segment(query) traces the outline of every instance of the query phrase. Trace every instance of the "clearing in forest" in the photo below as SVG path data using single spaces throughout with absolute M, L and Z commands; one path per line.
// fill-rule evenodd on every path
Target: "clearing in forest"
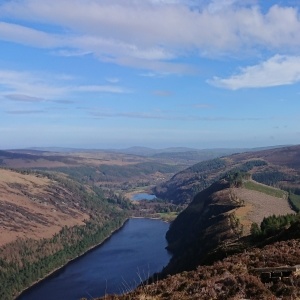
M 288 202 L 288 198 L 287 193 L 279 189 L 274 188 L 252 181 L 250 181 L 245 183 L 243 187 L 239 188 L 234 188 L 233 190 L 235 194 L 240 200 L 244 201 L 244 206 L 237 209 L 236 214 L 244 228 L 244 234 L 249 234 L 251 225 L 254 222 L 260 224 L 264 218 L 273 215 L 283 215 L 292 213 L 296 213 L 290 206 Z

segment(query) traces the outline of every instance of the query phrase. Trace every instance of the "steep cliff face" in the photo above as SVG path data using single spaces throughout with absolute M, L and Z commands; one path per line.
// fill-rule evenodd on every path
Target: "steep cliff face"
M 227 242 L 239 238 L 239 232 L 238 224 L 234 222 L 234 209 L 240 207 L 241 203 L 234 195 L 229 185 L 224 179 L 215 183 L 208 188 L 196 195 L 192 202 L 176 219 L 171 225 L 167 235 L 167 239 L 169 244 L 168 249 L 173 253 L 173 257 L 163 273 L 173 274 L 185 270 L 189 270 L 193 269 L 205 260 L 207 254 L 225 241 Z

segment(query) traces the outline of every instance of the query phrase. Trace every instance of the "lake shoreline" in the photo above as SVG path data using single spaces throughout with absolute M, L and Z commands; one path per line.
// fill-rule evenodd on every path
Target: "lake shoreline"
M 165 223 L 170 224 L 171 224 L 171 222 L 163 219 L 164 218 L 158 217 L 146 217 L 140 216 L 142 217 L 131 216 L 127 221 L 130 219 L 145 219 L 156 220 L 160 220 Z
M 92 251 L 106 243 L 113 235 L 121 230 L 132 217 L 129 217 L 124 221 L 120 227 L 111 232 L 112 233 L 101 242 L 91 247 L 86 251 L 80 255 L 70 260 L 65 264 L 57 268 L 50 272 L 44 277 L 34 282 L 29 286 L 22 290 L 19 294 L 14 297 L 14 300 L 17 300 L 28 291 L 35 286 L 43 281 L 48 279 L 54 276 L 65 268 L 70 264 L 77 260 L 78 259 L 88 254 Z
M 124 283 L 126 279 L 126 289 L 131 285 L 133 290 L 141 280 L 137 273 L 149 276 L 162 270 L 169 261 L 171 257 L 170 253 L 166 250 L 166 242 L 165 235 L 170 225 L 159 218 L 150 218 L 144 217 L 134 218 L 128 217 L 118 229 L 114 230 L 110 236 L 78 257 L 71 260 L 66 264 L 60 268 L 54 270 L 42 279 L 22 291 L 22 293 L 16 299 L 21 300 L 43 299 L 47 300 L 62 299 L 80 299 L 83 297 L 93 298 L 90 295 L 101 297 L 106 294 L 123 293 Z M 146 276 L 143 280 L 147 280 Z

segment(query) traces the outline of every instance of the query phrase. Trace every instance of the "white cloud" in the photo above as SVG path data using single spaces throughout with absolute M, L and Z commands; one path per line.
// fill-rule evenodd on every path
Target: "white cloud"
M 65 94 L 66 89 L 58 84 L 54 84 L 50 79 L 51 75 L 49 74 L 42 74 L 30 72 L 9 70 L 0 70 L 0 90 L 3 95 L 12 94 L 26 95 L 30 97 L 43 98 L 45 97 L 50 98 L 56 98 L 64 94 Z
M 169 111 L 167 112 L 158 111 L 142 112 L 125 111 L 123 112 L 113 111 L 115 112 L 109 111 L 105 111 L 101 110 L 101 111 L 97 109 L 89 112 L 90 115 L 96 118 L 117 118 L 140 119 L 164 120 L 177 121 L 182 121 L 187 122 L 191 121 L 208 122 L 221 122 L 226 121 L 239 122 L 250 121 L 255 122 L 265 120 L 269 118 L 249 117 L 239 117 L 217 116 L 206 116 L 208 117 L 194 115 L 174 114 Z
M 13 42 L 17 42 L 22 44 L 36 47 L 41 48 L 53 48 L 66 45 L 63 36 L 59 36 L 51 34 L 46 33 L 38 30 L 15 24 L 4 22 L 0 22 L 0 39 L 7 41 Z
M 68 57 L 81 56 L 85 56 L 93 53 L 91 52 L 79 50 L 75 50 L 63 49 L 64 50 L 60 50 L 52 52 L 53 55 Z
M 0 95 L 9 100 L 27 102 L 53 101 L 67 96 L 70 97 L 74 92 L 109 93 L 128 93 L 131 92 L 115 84 L 111 85 L 81 85 L 73 81 L 73 77 L 66 74 L 56 74 L 25 72 L 10 70 L 0 70 Z M 64 84 L 67 80 L 68 85 Z
M 210 83 L 217 86 L 229 89 L 235 90 L 243 88 L 258 88 L 294 84 L 292 83 L 300 82 L 300 56 L 288 56 L 276 55 L 271 58 L 257 65 L 251 66 L 246 67 L 241 69 L 239 74 L 232 76 L 228 78 L 221 78 L 215 77 Z
M 7 114 L 16 115 L 24 115 L 41 114 L 46 112 L 42 110 L 9 110 L 11 111 L 6 111 Z
M 0 39 L 7 40 L 33 46 L 54 49 L 61 55 L 84 55 L 91 53 L 101 60 L 127 66 L 146 69 L 157 72 L 174 73 L 191 71 L 187 66 L 173 63 L 176 59 L 191 53 L 197 53 L 201 55 L 219 55 L 237 53 L 241 49 L 245 52 L 255 49 L 263 48 L 277 53 L 285 51 L 295 52 L 300 50 L 300 20 L 299 13 L 296 7 L 283 7 L 276 4 L 263 12 L 258 6 L 259 1 L 219 0 L 205 1 L 196 9 L 198 1 L 188 0 L 145 0 L 141 1 L 133 0 L 62 0 L 58 1 L 48 0 L 13 0 L 0 4 L 0 17 L 8 17 L 16 22 L 20 20 L 31 21 L 27 24 L 35 24 L 29 28 L 16 24 L 0 23 Z M 38 30 L 40 24 L 46 24 L 54 28 L 51 33 Z
M 43 102 L 46 100 L 43 98 L 33 97 L 31 96 L 19 94 L 7 94 L 9 95 L 5 95 L 5 99 L 6 98 L 10 100 L 22 102 L 34 102 L 32 103 L 39 102 Z
M 106 81 L 110 83 L 115 84 L 120 82 L 120 79 L 118 78 L 106 78 Z
M 73 87 L 69 89 L 73 91 L 86 92 L 98 92 L 103 93 L 101 92 L 110 93 L 129 93 L 129 90 L 126 90 L 120 87 L 113 85 L 85 85 L 83 86 Z

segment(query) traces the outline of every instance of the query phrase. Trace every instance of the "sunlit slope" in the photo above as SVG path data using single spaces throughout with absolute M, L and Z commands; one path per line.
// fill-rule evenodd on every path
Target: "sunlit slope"
M 21 291 L 67 263 L 101 242 L 122 225 L 128 216 L 128 212 L 124 209 L 125 201 L 112 204 L 103 195 L 101 189 L 83 184 L 69 178 L 65 175 L 57 173 L 43 173 L 35 171 L 14 171 L 0 168 L 0 299 L 14 299 Z
M 238 218 L 243 226 L 243 231 L 245 235 L 250 233 L 251 224 L 255 222 L 255 223 L 260 224 L 264 218 L 274 215 L 283 215 L 288 214 L 295 213 L 290 204 L 288 200 L 288 193 L 282 190 L 258 183 L 252 180 L 248 180 L 241 187 L 231 189 L 236 196 L 243 204 L 243 206 L 237 209 L 235 213 Z
M 80 200 L 77 195 L 70 191 L 60 183 L 52 179 L 38 175 L 21 173 L 9 170 L 0 169 L 0 246 L 6 243 L 12 242 L 18 238 L 32 238 L 36 239 L 43 238 L 48 238 L 52 236 L 64 226 L 82 225 L 89 217 L 79 205 Z

